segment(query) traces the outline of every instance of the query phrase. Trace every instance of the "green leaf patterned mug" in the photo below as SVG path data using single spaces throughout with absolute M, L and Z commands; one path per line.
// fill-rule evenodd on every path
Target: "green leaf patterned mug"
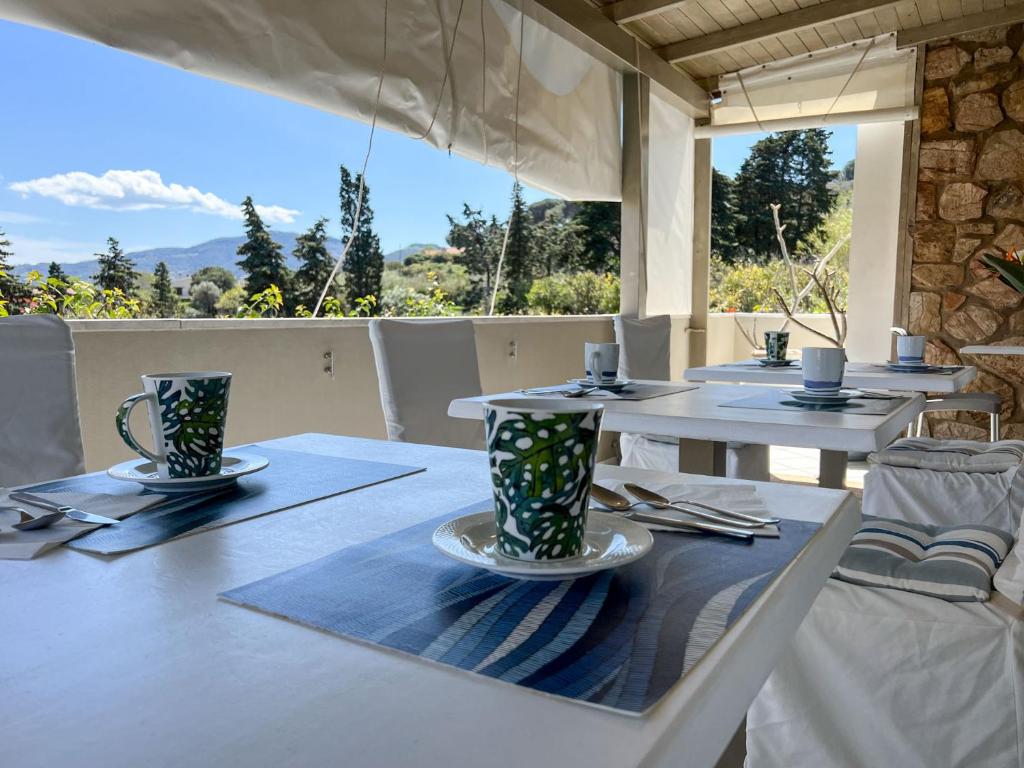
M 145 374 L 142 378 L 144 392 L 129 397 L 119 407 L 115 419 L 118 432 L 127 445 L 142 456 L 154 462 L 160 478 L 190 478 L 217 475 L 220 471 L 231 374 L 224 372 L 187 372 L 177 373 Z M 154 439 L 154 452 L 142 446 L 131 432 L 129 418 L 132 409 L 141 402 L 147 402 L 151 429 Z
M 571 558 L 582 554 L 591 486 L 603 411 L 602 404 L 539 399 L 491 400 L 484 405 L 485 428 L 495 506 L 498 554 L 508 558 L 533 561 Z

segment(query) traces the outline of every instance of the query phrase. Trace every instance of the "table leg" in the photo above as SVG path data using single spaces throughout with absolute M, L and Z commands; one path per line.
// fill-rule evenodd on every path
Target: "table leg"
M 700 440 L 679 439 L 679 471 L 684 473 L 699 474 L 722 477 L 726 476 L 726 443 Z
M 825 488 L 844 489 L 848 457 L 847 452 L 841 451 L 821 450 L 819 464 L 819 486 Z

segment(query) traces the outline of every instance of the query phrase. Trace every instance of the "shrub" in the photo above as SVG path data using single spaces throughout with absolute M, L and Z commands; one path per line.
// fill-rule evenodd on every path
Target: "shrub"
M 538 279 L 534 281 L 527 295 L 527 302 L 530 314 L 611 314 L 619 311 L 620 282 L 618 277 L 607 273 L 603 274 L 592 272 L 579 272 L 572 274 L 561 273 Z

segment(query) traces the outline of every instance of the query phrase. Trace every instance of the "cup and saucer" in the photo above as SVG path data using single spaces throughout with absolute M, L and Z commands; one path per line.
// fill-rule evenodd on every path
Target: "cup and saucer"
M 784 359 L 778 360 L 763 358 L 758 358 L 757 361 L 761 366 L 771 368 L 782 368 L 791 366 L 798 361 L 794 359 Z
M 144 392 L 128 397 L 118 409 L 115 421 L 118 432 L 127 445 L 143 458 L 126 461 L 108 469 L 107 473 L 112 479 L 138 483 L 148 490 L 163 493 L 187 493 L 219 489 L 234 485 L 239 478 L 265 469 L 270 463 L 266 457 L 244 451 L 223 451 L 223 441 L 231 377 L 230 373 L 208 371 L 142 375 Z M 144 402 L 148 405 L 149 422 L 155 445 L 153 452 L 141 445 L 130 429 L 129 417 L 134 407 Z
M 788 390 L 788 395 L 800 405 L 816 407 L 834 407 L 846 405 L 850 400 L 863 394 L 857 389 L 842 389 L 846 359 L 845 350 L 838 348 L 823 348 L 805 347 L 802 352 L 803 370 L 803 389 Z
M 633 383 L 630 379 L 618 379 L 619 357 L 620 348 L 618 343 L 602 343 L 586 342 L 584 353 L 584 362 L 585 376 L 581 378 L 570 378 L 568 382 L 584 388 L 596 387 L 614 394 L 620 392 L 626 387 Z
M 578 578 L 635 561 L 652 550 L 654 538 L 644 526 L 619 515 L 589 511 L 589 490 L 596 460 L 603 406 L 594 402 L 517 399 L 484 402 L 484 420 L 494 499 L 494 510 L 461 516 L 438 527 L 431 538 L 435 547 L 447 557 L 506 577 L 529 580 L 564 580 Z M 544 451 L 534 449 L 535 441 L 543 441 Z
M 568 383 L 574 384 L 582 388 L 596 387 L 599 389 L 613 393 L 619 393 L 634 382 L 629 379 L 617 379 L 609 381 L 593 381 L 588 377 L 574 378 L 567 379 Z
M 926 336 L 917 336 L 903 335 L 896 338 L 896 361 L 890 361 L 886 363 L 887 369 L 894 372 L 908 373 L 929 371 L 933 367 L 924 361 L 924 356 Z

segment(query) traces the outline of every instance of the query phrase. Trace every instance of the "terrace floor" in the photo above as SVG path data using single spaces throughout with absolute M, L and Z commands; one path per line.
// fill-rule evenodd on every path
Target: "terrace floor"
M 813 449 L 772 446 L 770 452 L 770 470 L 773 478 L 781 481 L 817 485 L 819 452 Z M 868 462 L 855 462 L 851 461 L 848 466 L 846 481 L 847 487 L 859 495 L 863 488 L 864 477 L 868 470 Z

